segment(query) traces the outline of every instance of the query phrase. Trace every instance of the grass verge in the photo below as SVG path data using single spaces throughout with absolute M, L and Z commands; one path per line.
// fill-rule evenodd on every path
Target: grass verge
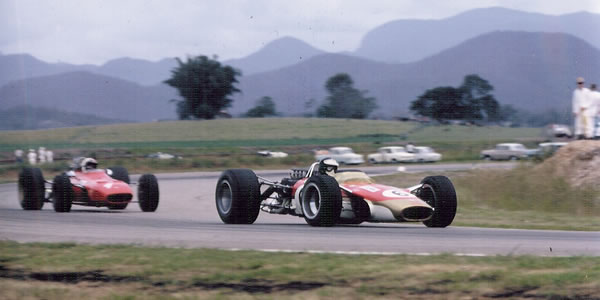
M 415 298 L 424 299 L 495 298 L 593 299 L 600 297 L 600 257 L 570 257 L 560 258 L 523 256 L 463 257 L 448 255 L 425 256 L 395 255 L 391 256 L 288 253 L 268 253 L 252 251 L 232 251 L 200 249 L 149 248 L 123 245 L 95 246 L 68 244 L 22 244 L 0 241 L 0 286 L 4 299 L 40 298 L 51 299 L 93 298 L 110 299 L 167 299 L 171 298 L 228 299 L 363 299 L 379 298 L 394 299 Z
M 452 225 L 457 226 L 465 226 L 532 229 L 600 231 L 600 190 L 596 187 L 572 187 L 563 178 L 549 174 L 537 174 L 531 166 L 523 165 L 513 170 L 477 170 L 445 173 L 452 181 L 457 191 L 459 204 L 456 217 Z M 377 182 L 394 186 L 412 186 L 426 176 L 434 174 L 417 173 L 413 174 L 400 174 L 378 177 Z

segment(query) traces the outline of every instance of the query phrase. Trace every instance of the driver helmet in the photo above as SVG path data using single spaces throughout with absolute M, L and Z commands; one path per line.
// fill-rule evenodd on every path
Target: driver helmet
M 98 164 L 96 160 L 92 158 L 85 158 L 81 160 L 80 165 L 82 171 L 84 171 L 96 169 Z
M 323 158 L 319 163 L 319 173 L 322 174 L 335 173 L 337 170 L 339 166 L 338 162 L 334 159 L 330 158 Z

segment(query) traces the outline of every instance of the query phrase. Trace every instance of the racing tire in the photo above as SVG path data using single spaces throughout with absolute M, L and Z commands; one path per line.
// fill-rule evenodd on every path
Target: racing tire
M 428 227 L 446 227 L 451 224 L 456 214 L 457 206 L 457 196 L 452 182 L 446 176 L 430 176 L 425 178 L 421 181 L 422 187 L 417 191 L 417 196 L 435 209 L 432 216 L 429 220 L 422 222 Z
M 19 174 L 18 187 L 19 200 L 21 207 L 25 210 L 39 210 L 43 207 L 45 195 L 45 183 L 41 170 L 38 168 L 23 168 Z
M 70 212 L 74 196 L 73 188 L 72 187 L 69 176 L 63 174 L 61 175 L 57 175 L 54 179 L 52 187 L 53 205 L 55 212 Z
M 144 212 L 153 212 L 157 209 L 159 202 L 159 189 L 158 182 L 156 178 L 153 174 L 145 174 L 140 177 L 138 184 L 138 200 L 140 208 Z
M 260 186 L 257 175 L 250 169 L 230 169 L 223 172 L 219 179 L 216 187 L 215 196 L 216 207 L 220 218 L 225 224 L 250 224 L 254 223 L 258 216 L 260 209 Z
M 342 196 L 338 182 L 333 177 L 324 175 L 316 175 L 308 179 L 304 185 L 300 201 L 305 221 L 311 226 L 328 227 L 335 225 L 339 220 L 342 207 Z
M 114 179 L 122 181 L 128 184 L 130 184 L 130 178 L 127 169 L 123 167 L 117 166 L 113 166 L 115 167 L 109 167 L 106 171 L 108 175 Z
M 128 205 L 128 203 L 123 203 L 125 204 L 109 204 L 108 207 L 111 210 L 125 210 Z

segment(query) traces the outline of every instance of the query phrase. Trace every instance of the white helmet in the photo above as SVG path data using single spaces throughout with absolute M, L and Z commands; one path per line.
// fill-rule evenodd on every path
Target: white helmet
M 80 165 L 82 171 L 91 170 L 96 169 L 98 164 L 96 160 L 92 158 L 85 158 L 81 160 Z
M 322 174 L 326 174 L 331 172 L 335 173 L 337 170 L 339 166 L 338 162 L 335 159 L 331 158 L 323 158 L 319 163 L 319 173 Z

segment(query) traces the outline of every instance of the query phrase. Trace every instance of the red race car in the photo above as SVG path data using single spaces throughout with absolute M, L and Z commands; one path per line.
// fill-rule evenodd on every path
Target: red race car
M 290 177 L 274 182 L 257 176 L 251 169 L 231 169 L 223 172 L 216 186 L 216 205 L 218 213 L 223 222 L 229 224 L 250 224 L 255 221 L 260 211 L 276 214 L 286 214 L 303 217 L 307 223 L 313 226 L 332 226 L 336 224 L 359 224 L 363 222 L 422 222 L 429 227 L 445 227 L 451 224 L 455 216 L 457 207 L 457 199 L 454 186 L 446 176 L 430 176 L 423 179 L 420 184 L 407 188 L 399 188 L 378 184 L 361 170 L 337 170 L 339 164 L 329 157 L 313 164 L 308 170 L 295 169 Z
M 127 170 L 122 167 L 113 167 L 106 169 L 97 169 L 96 159 L 79 157 L 74 159 L 70 170 L 55 177 L 53 181 L 44 180 L 41 170 L 37 168 L 23 168 L 19 175 L 18 187 L 19 199 L 22 208 L 26 210 L 40 210 L 45 202 L 52 202 L 55 212 L 69 212 L 73 204 L 78 205 L 100 207 L 106 207 L 117 210 L 123 210 L 132 202 L 133 192 L 130 186 L 130 179 Z M 143 212 L 153 212 L 157 209 L 159 201 L 159 189 L 156 177 L 151 174 L 144 174 L 138 180 L 138 203 Z

